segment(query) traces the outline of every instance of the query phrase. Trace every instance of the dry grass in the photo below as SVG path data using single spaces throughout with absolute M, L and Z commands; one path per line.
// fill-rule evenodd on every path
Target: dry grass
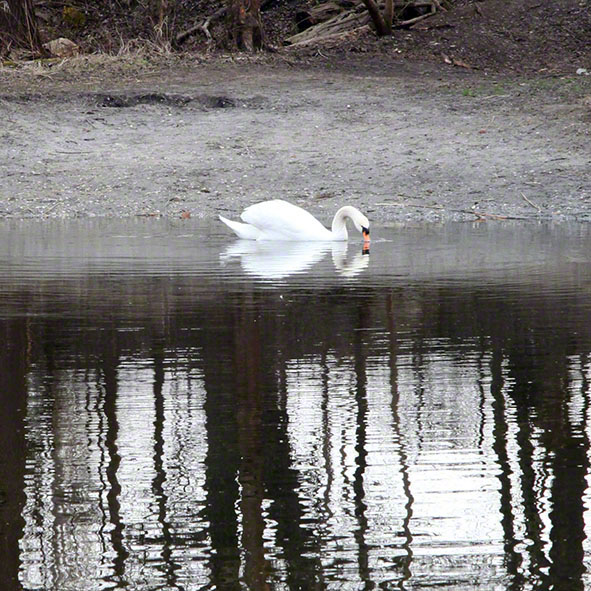
M 0 78 L 7 83 L 11 81 L 42 79 L 53 79 L 57 81 L 72 81 L 78 84 L 95 82 L 99 78 L 103 79 L 123 77 L 146 74 L 164 67 L 175 67 L 186 61 L 187 56 L 173 52 L 169 46 L 143 40 L 124 41 L 122 38 L 118 50 L 112 54 L 102 53 L 85 54 L 64 58 L 50 58 L 18 61 L 10 60 L 0 62 Z M 192 55 L 191 59 L 194 63 L 198 58 Z
M 0 94 L 6 95 L 57 90 L 95 91 L 110 87 L 137 85 L 139 81 L 170 76 L 171 72 L 176 72 L 182 77 L 182 73 L 200 65 L 217 63 L 256 64 L 276 63 L 285 60 L 284 55 L 263 53 L 249 54 L 214 52 L 208 53 L 176 52 L 167 47 L 151 41 L 141 40 L 124 41 L 120 39 L 117 49 L 111 53 L 100 52 L 63 58 L 51 58 L 19 61 L 11 60 L 0 61 Z

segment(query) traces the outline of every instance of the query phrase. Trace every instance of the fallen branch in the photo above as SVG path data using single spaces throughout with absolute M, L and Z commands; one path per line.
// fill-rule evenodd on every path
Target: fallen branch
M 414 25 L 423 20 L 432 16 L 436 13 L 435 6 L 433 3 L 431 12 L 423 15 L 418 16 L 408 20 L 399 22 L 392 27 L 396 29 L 401 29 L 408 28 Z
M 221 18 L 226 13 L 227 7 L 223 6 L 200 23 L 176 35 L 176 45 L 181 45 L 188 38 L 201 30 L 207 38 L 208 43 L 211 43 L 213 39 L 209 29 L 211 23 Z

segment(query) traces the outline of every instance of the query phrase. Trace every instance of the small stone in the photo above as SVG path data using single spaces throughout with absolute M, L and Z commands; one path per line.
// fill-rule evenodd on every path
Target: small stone
M 57 38 L 43 45 L 43 47 L 53 55 L 59 57 L 72 57 L 78 55 L 81 50 L 77 44 L 66 38 Z

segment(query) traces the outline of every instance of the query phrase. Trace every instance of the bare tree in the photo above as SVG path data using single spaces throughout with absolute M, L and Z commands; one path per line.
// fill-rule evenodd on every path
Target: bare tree
M 34 12 L 33 0 L 0 0 L 0 54 L 7 54 L 12 48 L 16 47 L 26 49 L 36 54 L 43 53 Z
M 260 11 L 261 0 L 226 0 L 227 4 L 227 18 L 230 43 L 238 49 L 252 52 L 263 47 L 263 29 Z

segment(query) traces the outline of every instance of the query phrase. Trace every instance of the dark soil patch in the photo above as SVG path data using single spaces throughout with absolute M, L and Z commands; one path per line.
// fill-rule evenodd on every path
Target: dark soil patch
M 201 95 L 193 97 L 184 95 L 169 94 L 161 93 L 148 93 L 144 94 L 104 94 L 90 95 L 91 99 L 96 101 L 97 107 L 124 108 L 128 108 L 140 105 L 155 105 L 181 107 L 189 105 L 196 105 L 209 109 L 234 108 L 238 105 L 238 100 L 225 96 L 217 96 Z

